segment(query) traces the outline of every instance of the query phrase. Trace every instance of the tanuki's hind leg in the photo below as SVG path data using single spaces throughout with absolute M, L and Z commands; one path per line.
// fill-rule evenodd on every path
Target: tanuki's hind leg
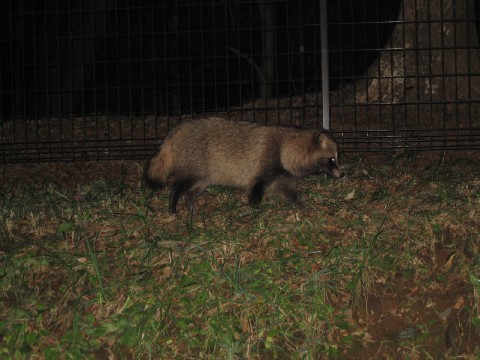
M 179 198 L 185 193 L 186 193 L 192 189 L 195 185 L 196 181 L 193 179 L 184 179 L 173 183 L 169 198 L 169 209 L 172 214 L 176 214 L 176 209 L 178 202 Z
M 204 184 L 199 184 L 197 183 L 188 190 L 185 194 L 185 196 L 187 208 L 190 214 L 193 215 L 194 209 L 194 204 L 197 197 L 201 194 L 202 194 L 206 187 Z

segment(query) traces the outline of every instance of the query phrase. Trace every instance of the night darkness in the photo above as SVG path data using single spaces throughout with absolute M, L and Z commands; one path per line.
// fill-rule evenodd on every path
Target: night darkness
M 66 116 L 92 114 L 169 114 L 224 110 L 258 98 L 258 74 L 254 67 L 260 65 L 262 56 L 262 21 L 257 1 L 174 1 L 166 3 L 150 1 L 26 1 L 12 1 L 1 9 L 1 83 L 2 102 L 0 113 L 2 117 Z M 335 89 L 363 74 L 387 42 L 398 14 L 399 1 L 380 0 L 370 1 L 341 0 L 328 2 L 331 88 Z M 275 71 L 273 90 L 273 98 L 294 96 L 321 91 L 319 1 L 274 1 L 273 6 L 275 25 Z

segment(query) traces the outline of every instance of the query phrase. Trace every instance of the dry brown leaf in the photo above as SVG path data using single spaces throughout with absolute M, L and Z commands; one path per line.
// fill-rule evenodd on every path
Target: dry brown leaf
M 460 296 L 457 300 L 456 304 L 452 307 L 456 310 L 460 310 L 458 309 L 462 308 L 465 303 L 465 300 L 463 296 Z
M 355 189 L 352 190 L 352 191 L 347 194 L 344 198 L 344 200 L 348 201 L 353 199 L 355 195 Z

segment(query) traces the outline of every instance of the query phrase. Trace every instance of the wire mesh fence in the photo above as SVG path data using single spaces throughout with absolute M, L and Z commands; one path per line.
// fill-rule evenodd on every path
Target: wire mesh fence
M 132 159 L 147 158 L 170 129 L 180 122 L 196 117 L 214 115 L 232 119 L 291 126 L 318 127 L 322 125 L 321 16 L 320 1 L 261 0 L 206 1 L 194 0 L 153 1 L 97 0 L 66 1 L 8 0 L 0 10 L 0 133 L 2 162 Z M 432 0 L 341 0 L 327 2 L 330 103 L 330 126 L 344 151 L 480 149 L 480 122 L 477 117 L 480 95 L 479 9 L 476 1 Z

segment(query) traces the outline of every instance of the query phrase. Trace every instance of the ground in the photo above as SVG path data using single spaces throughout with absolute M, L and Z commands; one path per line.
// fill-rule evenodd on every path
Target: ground
M 0 227 L 0 357 L 5 358 L 197 358 L 412 358 L 478 358 L 480 354 L 480 238 L 480 153 L 402 153 L 377 155 L 342 154 L 344 178 L 336 181 L 320 174 L 298 181 L 306 208 L 300 210 L 276 198 L 267 198 L 256 211 L 247 207 L 245 194 L 232 189 L 212 187 L 197 201 L 195 218 L 189 217 L 181 200 L 177 216 L 167 213 L 167 192 L 153 193 L 141 185 L 142 161 L 84 162 L 4 165 L 2 171 Z

